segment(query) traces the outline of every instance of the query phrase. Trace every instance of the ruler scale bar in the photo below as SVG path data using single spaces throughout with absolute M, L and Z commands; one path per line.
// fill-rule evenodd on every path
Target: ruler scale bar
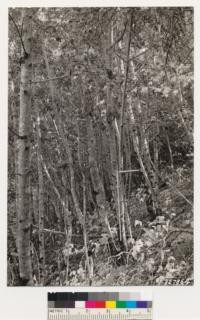
M 50 320 L 58 319 L 69 320 L 86 320 L 90 319 L 97 320 L 133 320 L 146 320 L 146 319 L 150 320 L 153 318 L 150 316 L 142 316 L 144 315 L 136 316 L 135 317 L 133 316 L 129 317 L 121 315 L 119 316 L 114 316 L 110 315 L 106 317 L 99 315 L 94 315 L 91 319 L 91 317 L 81 315 L 75 316 L 66 315 L 50 314 L 48 318 Z
M 58 309 L 50 308 L 49 309 L 49 320 L 55 319 L 74 320 L 78 319 L 89 320 L 96 320 L 100 319 L 107 320 L 121 320 L 142 319 L 152 319 L 152 315 L 151 308 L 147 309 L 120 309 L 122 310 L 114 309 L 106 309 L 102 310 L 98 309 L 64 309 L 56 308 Z

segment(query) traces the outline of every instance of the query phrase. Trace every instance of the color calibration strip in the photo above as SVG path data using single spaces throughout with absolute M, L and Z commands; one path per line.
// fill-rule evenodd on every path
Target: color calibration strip
M 90 300 L 86 301 L 82 301 L 64 300 L 57 300 L 55 301 L 49 301 L 48 303 L 48 307 L 51 308 L 86 308 L 88 309 L 93 308 L 103 309 L 101 308 L 113 309 L 124 308 L 128 309 L 137 308 L 152 308 L 152 301 L 133 301 L 135 300 L 125 301 L 120 300 L 114 301 L 116 300 L 96 301 Z
M 58 292 L 54 293 L 48 293 L 48 307 L 51 308 L 89 308 L 87 309 L 94 308 L 106 308 L 110 309 L 119 308 L 124 308 L 128 309 L 133 308 L 152 308 L 152 299 L 146 295 L 136 292 L 127 293 L 125 292 L 74 292 L 76 293 L 68 292 Z M 144 300 L 144 297 L 149 299 Z

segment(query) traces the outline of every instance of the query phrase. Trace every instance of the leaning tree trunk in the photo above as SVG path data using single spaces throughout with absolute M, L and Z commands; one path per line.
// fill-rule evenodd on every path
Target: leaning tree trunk
M 32 284 L 32 269 L 31 256 L 30 233 L 31 223 L 29 205 L 29 181 L 30 167 L 29 163 L 30 145 L 30 115 L 31 93 L 31 80 L 32 74 L 31 51 L 31 25 L 32 13 L 31 9 L 24 8 L 22 12 L 23 26 L 23 33 L 22 38 L 23 46 L 22 50 L 21 67 L 20 92 L 20 106 L 19 125 L 18 148 L 18 164 L 17 177 L 18 175 L 17 192 L 18 197 L 17 206 L 17 216 L 18 220 L 17 241 L 19 263 L 20 285 L 28 285 Z

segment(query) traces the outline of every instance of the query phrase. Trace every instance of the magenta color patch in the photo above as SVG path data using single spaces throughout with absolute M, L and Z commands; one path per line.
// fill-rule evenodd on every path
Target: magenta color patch
M 94 301 L 86 301 L 85 304 L 85 308 L 95 308 L 96 306 L 96 302 Z

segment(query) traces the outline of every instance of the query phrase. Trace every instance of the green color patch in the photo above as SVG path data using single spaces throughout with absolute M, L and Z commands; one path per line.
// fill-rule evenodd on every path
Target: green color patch
M 126 301 L 116 301 L 116 308 L 126 308 Z

